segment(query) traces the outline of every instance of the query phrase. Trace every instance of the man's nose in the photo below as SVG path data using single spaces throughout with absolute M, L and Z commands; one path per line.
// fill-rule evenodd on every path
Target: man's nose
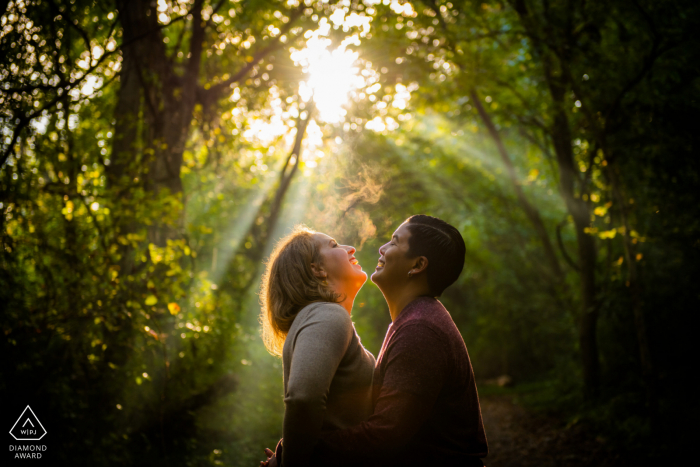
M 382 245 L 379 249 L 379 253 L 382 257 L 384 254 L 384 250 L 386 246 L 386 244 Z

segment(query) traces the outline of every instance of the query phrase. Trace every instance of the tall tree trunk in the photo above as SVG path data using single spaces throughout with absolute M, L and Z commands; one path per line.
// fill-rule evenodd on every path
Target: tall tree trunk
M 282 27 L 282 33 L 247 59 L 242 67 L 228 79 L 205 90 L 199 86 L 199 80 L 206 24 L 202 16 L 204 0 L 193 0 L 187 20 L 191 28 L 186 62 L 182 64 L 185 73 L 180 77 L 174 70 L 174 61 L 167 53 L 163 40 L 162 27 L 157 20 L 156 2 L 149 0 L 117 0 L 123 32 L 123 60 L 122 81 L 117 103 L 114 145 L 114 167 L 111 171 L 112 181 L 119 179 L 138 151 L 142 156 L 134 171 L 146 165 L 147 171 L 140 181 L 145 189 L 155 196 L 170 195 L 180 200 L 182 191 L 181 170 L 185 148 L 189 136 L 196 102 L 210 107 L 236 82 L 242 79 L 268 55 L 281 47 L 280 37 L 290 30 L 306 8 L 303 3 L 291 11 L 288 22 Z M 169 239 L 177 237 L 182 218 L 181 213 L 162 213 L 175 220 L 175 224 L 164 222 L 158 214 L 148 229 L 148 241 L 161 247 Z M 139 122 L 143 133 L 139 139 L 135 122 Z M 135 174 L 130 173 L 126 178 L 133 181 Z M 171 205 L 176 210 L 181 207 L 177 202 Z M 218 2 L 216 9 L 222 7 L 224 2 Z
M 534 49 L 542 63 L 546 82 L 548 86 L 554 107 L 553 121 L 551 131 L 560 178 L 560 190 L 568 211 L 573 219 L 578 248 L 582 311 L 579 323 L 579 342 L 582 361 L 584 388 L 587 398 L 597 397 L 600 385 L 600 365 L 597 338 L 598 305 L 595 269 L 597 253 L 594 237 L 586 232 L 591 223 L 589 207 L 582 198 L 583 192 L 576 194 L 577 169 L 574 163 L 571 132 L 566 111 L 566 80 L 559 69 L 555 69 L 552 47 L 560 45 L 560 38 L 554 36 L 552 24 L 538 24 L 539 19 L 537 15 L 531 14 L 525 0 L 511 0 L 511 4 L 520 18 L 522 24 L 533 42 Z M 565 60 L 569 50 L 565 47 L 563 51 L 557 49 L 557 60 Z M 570 39 L 570 33 L 565 36 Z
M 113 166 L 109 171 L 110 180 L 116 186 L 120 181 L 134 183 L 136 176 L 144 188 L 155 195 L 181 195 L 182 189 L 180 174 L 183 156 L 195 105 L 204 34 L 204 27 L 201 14 L 203 0 L 195 0 L 191 10 L 192 18 L 192 29 L 189 46 L 189 57 L 185 65 L 184 77 L 177 76 L 167 55 L 154 3 L 149 0 L 119 0 L 118 5 L 123 33 L 123 66 L 115 116 L 116 123 L 113 147 Z M 177 226 L 169 225 L 157 218 L 148 228 L 149 241 L 162 247 L 168 239 L 177 236 Z M 139 122 L 142 127 L 142 135 L 138 134 Z M 145 172 L 143 164 L 148 168 Z
M 579 261 L 582 308 L 579 331 L 579 342 L 582 359 L 584 386 L 587 397 L 592 398 L 597 397 L 600 384 L 600 366 L 597 342 L 597 324 L 599 313 L 598 309 L 595 270 L 597 253 L 594 237 L 585 231 L 590 225 L 590 212 L 587 204 L 582 198 L 582 193 L 577 194 L 575 190 L 576 172 L 572 148 L 572 138 L 565 106 L 565 88 L 552 73 L 545 58 L 546 72 L 551 95 L 555 106 L 552 130 L 552 135 L 559 171 L 561 192 L 568 210 L 573 219 L 577 241 Z
M 119 79 L 120 84 L 117 96 L 117 102 L 114 115 L 115 119 L 114 135 L 112 139 L 112 148 L 109 165 L 105 169 L 108 187 L 115 203 L 128 204 L 131 197 L 130 188 L 137 182 L 133 180 L 140 175 L 139 161 L 143 158 L 139 140 L 139 119 L 141 110 L 142 96 L 138 66 L 136 58 L 139 52 L 140 43 L 133 42 L 123 48 L 123 57 Z M 133 272 L 135 265 L 133 254 L 133 248 L 128 244 L 120 243 L 118 251 L 119 257 L 119 274 L 125 277 Z M 115 227 L 119 235 L 126 235 L 134 233 L 138 227 L 132 218 L 121 218 Z M 132 27 L 124 27 L 124 41 L 133 41 L 134 32 Z M 126 19 L 130 11 L 125 9 L 122 13 Z M 121 210 L 112 209 L 117 213 Z M 120 6 L 126 9 L 126 4 Z
M 154 103 L 158 104 L 158 108 L 153 110 L 153 139 L 155 156 L 149 170 L 149 180 L 153 191 L 157 192 L 162 189 L 166 189 L 174 195 L 183 192 L 180 174 L 185 146 L 188 137 L 197 95 L 197 89 L 200 70 L 204 32 L 202 13 L 203 0 L 195 0 L 192 10 L 192 29 L 189 47 L 189 58 L 186 64 L 184 77 L 180 80 L 175 78 L 169 67 L 164 46 L 156 59 L 163 65 L 156 65 L 155 74 L 162 81 L 158 83 L 163 89 L 154 89 Z
M 623 242 L 624 254 L 628 272 L 627 285 L 629 289 L 633 312 L 642 374 L 645 384 L 647 409 L 648 409 L 652 432 L 656 435 L 660 435 L 660 419 L 658 395 L 658 385 L 650 348 L 643 305 L 641 286 L 637 269 L 635 249 L 632 241 L 628 209 L 625 196 L 623 196 L 621 186 L 613 165 L 609 163 L 608 168 L 613 194 L 620 208 L 623 231 Z
M 138 157 L 139 148 L 138 143 L 138 128 L 139 114 L 141 110 L 141 88 L 139 83 L 138 70 L 134 60 L 133 54 L 125 51 L 119 78 L 120 84 L 117 96 L 117 103 L 114 114 L 115 118 L 114 136 L 112 140 L 112 149 L 110 163 L 106 168 L 106 174 L 109 187 L 118 191 L 117 195 L 129 195 L 124 188 L 134 182 L 129 176 L 134 174 L 133 164 Z M 131 47 L 137 47 L 134 43 Z

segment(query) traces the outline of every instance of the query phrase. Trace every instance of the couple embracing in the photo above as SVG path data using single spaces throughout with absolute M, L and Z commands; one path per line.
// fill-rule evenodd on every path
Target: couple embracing
M 327 235 L 300 226 L 279 242 L 268 262 L 261 290 L 263 337 L 269 352 L 282 356 L 285 406 L 283 436 L 275 451 L 265 449 L 268 459 L 260 464 L 267 467 L 327 466 L 483 466 L 481 458 L 487 455 L 487 445 L 473 372 L 465 344 L 449 313 L 436 298 L 459 277 L 464 264 L 465 244 L 458 230 L 442 220 L 427 215 L 416 215 L 407 219 L 380 249 L 378 265 L 371 278 L 385 296 L 392 320 L 377 359 L 363 347 L 351 320 L 352 303 L 367 277 L 354 257 L 355 247 L 339 244 Z

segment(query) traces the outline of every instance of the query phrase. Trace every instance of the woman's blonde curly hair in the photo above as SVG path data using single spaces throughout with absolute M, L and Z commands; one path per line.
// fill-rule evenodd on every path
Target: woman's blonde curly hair
M 267 349 L 272 355 L 281 356 L 284 343 L 288 332 L 298 312 L 307 305 L 314 302 L 339 302 L 340 295 L 331 290 L 327 283 L 315 276 L 311 267 L 311 263 L 321 264 L 320 250 L 313 236 L 315 231 L 303 225 L 297 225 L 292 232 L 277 243 L 266 264 L 266 269 L 262 279 L 260 291 L 262 338 Z

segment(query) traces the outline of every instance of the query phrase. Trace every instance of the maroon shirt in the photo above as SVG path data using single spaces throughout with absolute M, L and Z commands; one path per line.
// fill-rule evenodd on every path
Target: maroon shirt
M 375 405 L 373 415 L 365 422 L 348 429 L 323 432 L 314 454 L 314 465 L 380 465 L 423 466 L 437 465 L 478 466 L 484 465 L 479 458 L 487 455 L 488 450 L 473 371 L 465 344 L 449 313 L 438 300 L 428 297 L 419 297 L 408 305 L 389 327 L 375 366 L 373 401 Z

